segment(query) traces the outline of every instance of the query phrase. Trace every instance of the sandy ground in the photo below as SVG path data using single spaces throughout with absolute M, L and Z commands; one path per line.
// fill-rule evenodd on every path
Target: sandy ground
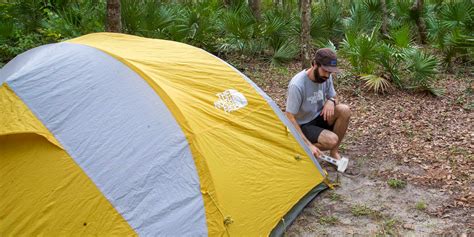
M 420 236 L 442 235 L 455 236 L 468 236 L 469 230 L 462 224 L 458 223 L 450 216 L 438 218 L 428 214 L 442 206 L 443 202 L 447 201 L 448 197 L 435 189 L 425 189 L 408 184 L 404 189 L 392 189 L 385 181 L 367 178 L 364 174 L 354 175 L 341 174 L 334 171 L 329 171 L 331 179 L 340 183 L 334 190 L 328 190 L 317 197 L 308 205 L 286 232 L 286 236 L 372 236 L 383 235 Z M 351 165 L 355 166 L 359 164 L 364 165 L 362 161 L 356 161 Z

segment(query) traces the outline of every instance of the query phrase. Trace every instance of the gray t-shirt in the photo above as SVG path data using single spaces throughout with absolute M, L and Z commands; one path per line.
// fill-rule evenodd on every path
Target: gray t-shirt
M 331 75 L 328 80 L 323 83 L 315 83 L 310 80 L 305 69 L 292 78 L 289 84 L 286 105 L 286 111 L 294 115 L 299 125 L 310 122 L 320 114 L 327 99 L 337 96 L 333 84 L 332 76 Z

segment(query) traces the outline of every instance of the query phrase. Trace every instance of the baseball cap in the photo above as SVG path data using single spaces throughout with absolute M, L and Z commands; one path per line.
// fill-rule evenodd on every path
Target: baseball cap
M 328 48 L 321 48 L 316 51 L 314 59 L 316 63 L 320 64 L 322 68 L 326 71 L 333 73 L 339 73 L 340 71 L 341 70 L 337 68 L 337 58 L 336 54 L 332 49 Z

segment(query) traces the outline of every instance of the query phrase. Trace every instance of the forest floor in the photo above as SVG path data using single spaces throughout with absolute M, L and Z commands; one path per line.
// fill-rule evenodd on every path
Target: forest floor
M 361 82 L 344 72 L 335 80 L 336 90 L 340 101 L 351 106 L 352 116 L 347 134 L 340 148 L 343 154 L 351 160 L 348 170 L 343 174 L 335 172 L 334 168 L 321 162 L 328 172 L 332 181 L 340 183 L 334 190 L 327 190 L 313 200 L 303 211 L 288 229 L 285 236 L 333 236 L 360 235 L 367 236 L 389 235 L 418 236 L 446 235 L 468 236 L 474 234 L 474 194 L 473 190 L 474 164 L 474 73 L 465 69 L 453 74 L 441 74 L 436 85 L 445 89 L 445 95 L 437 97 L 421 92 L 416 93 L 393 89 L 383 95 L 377 95 L 366 90 Z M 284 110 L 288 82 L 301 68 L 300 64 L 294 63 L 284 67 L 272 67 L 269 63 L 228 60 L 236 67 L 255 82 Z

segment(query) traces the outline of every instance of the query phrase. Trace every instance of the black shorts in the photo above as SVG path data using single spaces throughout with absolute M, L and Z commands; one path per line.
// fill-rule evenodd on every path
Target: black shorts
M 305 124 L 300 125 L 302 132 L 311 143 L 317 143 L 320 133 L 325 129 L 332 131 L 334 126 L 327 123 L 321 115 L 318 115 L 315 119 Z

